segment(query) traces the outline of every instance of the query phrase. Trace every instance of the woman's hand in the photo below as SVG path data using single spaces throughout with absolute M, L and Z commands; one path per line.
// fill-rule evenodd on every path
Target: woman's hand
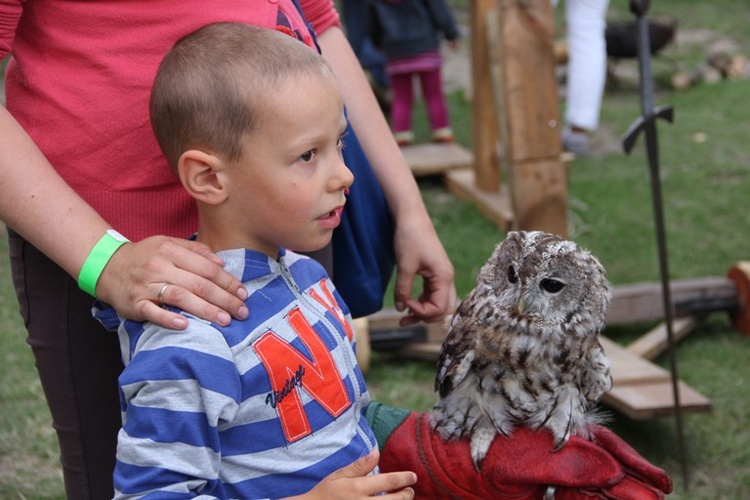
M 239 319 L 247 317 L 248 311 L 244 301 L 248 294 L 242 283 L 223 269 L 221 259 L 202 243 L 163 236 L 154 236 L 138 242 L 125 244 L 114 254 L 102 272 L 96 287 L 97 297 L 115 308 L 121 316 L 134 320 L 149 320 L 165 328 L 182 329 L 187 326 L 187 320 L 182 316 L 167 309 L 161 305 L 175 306 L 203 319 L 223 325 L 229 324 L 232 316 Z
M 454 312 L 457 298 L 454 282 L 454 269 L 439 239 L 429 218 L 424 210 L 424 217 L 420 218 L 414 214 L 407 220 L 397 220 L 394 241 L 397 264 L 397 274 L 394 294 L 395 306 L 398 311 L 409 311 L 400 321 L 401 326 L 406 326 L 420 321 L 435 322 Z M 422 290 L 416 300 L 411 297 L 414 280 L 419 275 L 423 279 Z

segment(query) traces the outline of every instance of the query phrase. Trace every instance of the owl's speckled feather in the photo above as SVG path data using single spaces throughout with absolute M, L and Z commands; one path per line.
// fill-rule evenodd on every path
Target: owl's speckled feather
M 515 427 L 546 428 L 552 432 L 557 446 L 563 446 L 571 434 L 591 438 L 588 427 L 597 421 L 595 410 L 598 401 L 612 385 L 609 363 L 599 342 L 599 334 L 604 327 L 611 291 L 604 268 L 594 256 L 574 243 L 547 233 L 518 231 L 509 233 L 479 272 L 475 287 L 459 306 L 440 352 L 435 386 L 441 398 L 432 411 L 433 427 L 446 439 L 471 438 L 472 457 L 478 469 L 496 433 L 510 435 Z

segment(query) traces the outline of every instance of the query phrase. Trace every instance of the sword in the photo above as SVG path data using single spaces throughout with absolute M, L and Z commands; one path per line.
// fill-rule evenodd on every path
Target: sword
M 626 154 L 630 154 L 640 133 L 644 135 L 651 182 L 652 200 L 658 251 L 664 312 L 667 330 L 668 350 L 670 365 L 678 447 L 682 468 L 684 488 L 688 490 L 688 475 L 682 417 L 682 408 L 680 404 L 676 353 L 673 326 L 673 308 L 670 289 L 670 278 L 668 261 L 659 165 L 658 139 L 656 123 L 657 119 L 664 119 L 671 123 L 673 119 L 673 106 L 654 107 L 653 96 L 653 83 L 651 71 L 651 56 L 648 23 L 646 14 L 650 6 L 650 0 L 629 0 L 630 10 L 636 17 L 637 38 L 642 114 L 631 126 L 623 137 L 622 145 Z

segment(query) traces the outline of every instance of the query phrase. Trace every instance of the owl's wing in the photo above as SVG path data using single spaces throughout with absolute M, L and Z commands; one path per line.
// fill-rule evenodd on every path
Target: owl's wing
M 597 340 L 588 351 L 586 355 L 587 362 L 582 375 L 581 385 L 586 399 L 593 408 L 606 391 L 611 390 L 612 384 L 612 378 L 609 361 L 605 354 L 600 342 Z
M 441 398 L 446 397 L 463 380 L 470 369 L 474 360 L 477 329 L 473 327 L 474 323 L 468 309 L 467 303 L 465 300 L 458 308 L 442 346 L 439 355 L 435 385 L 435 390 L 439 392 Z

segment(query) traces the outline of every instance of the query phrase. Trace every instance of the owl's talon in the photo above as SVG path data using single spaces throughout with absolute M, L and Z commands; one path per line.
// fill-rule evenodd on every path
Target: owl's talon
M 555 448 L 551 451 L 551 453 L 555 453 L 561 450 L 564 446 L 569 440 L 570 438 L 570 434 L 566 434 L 559 442 L 555 444 Z

